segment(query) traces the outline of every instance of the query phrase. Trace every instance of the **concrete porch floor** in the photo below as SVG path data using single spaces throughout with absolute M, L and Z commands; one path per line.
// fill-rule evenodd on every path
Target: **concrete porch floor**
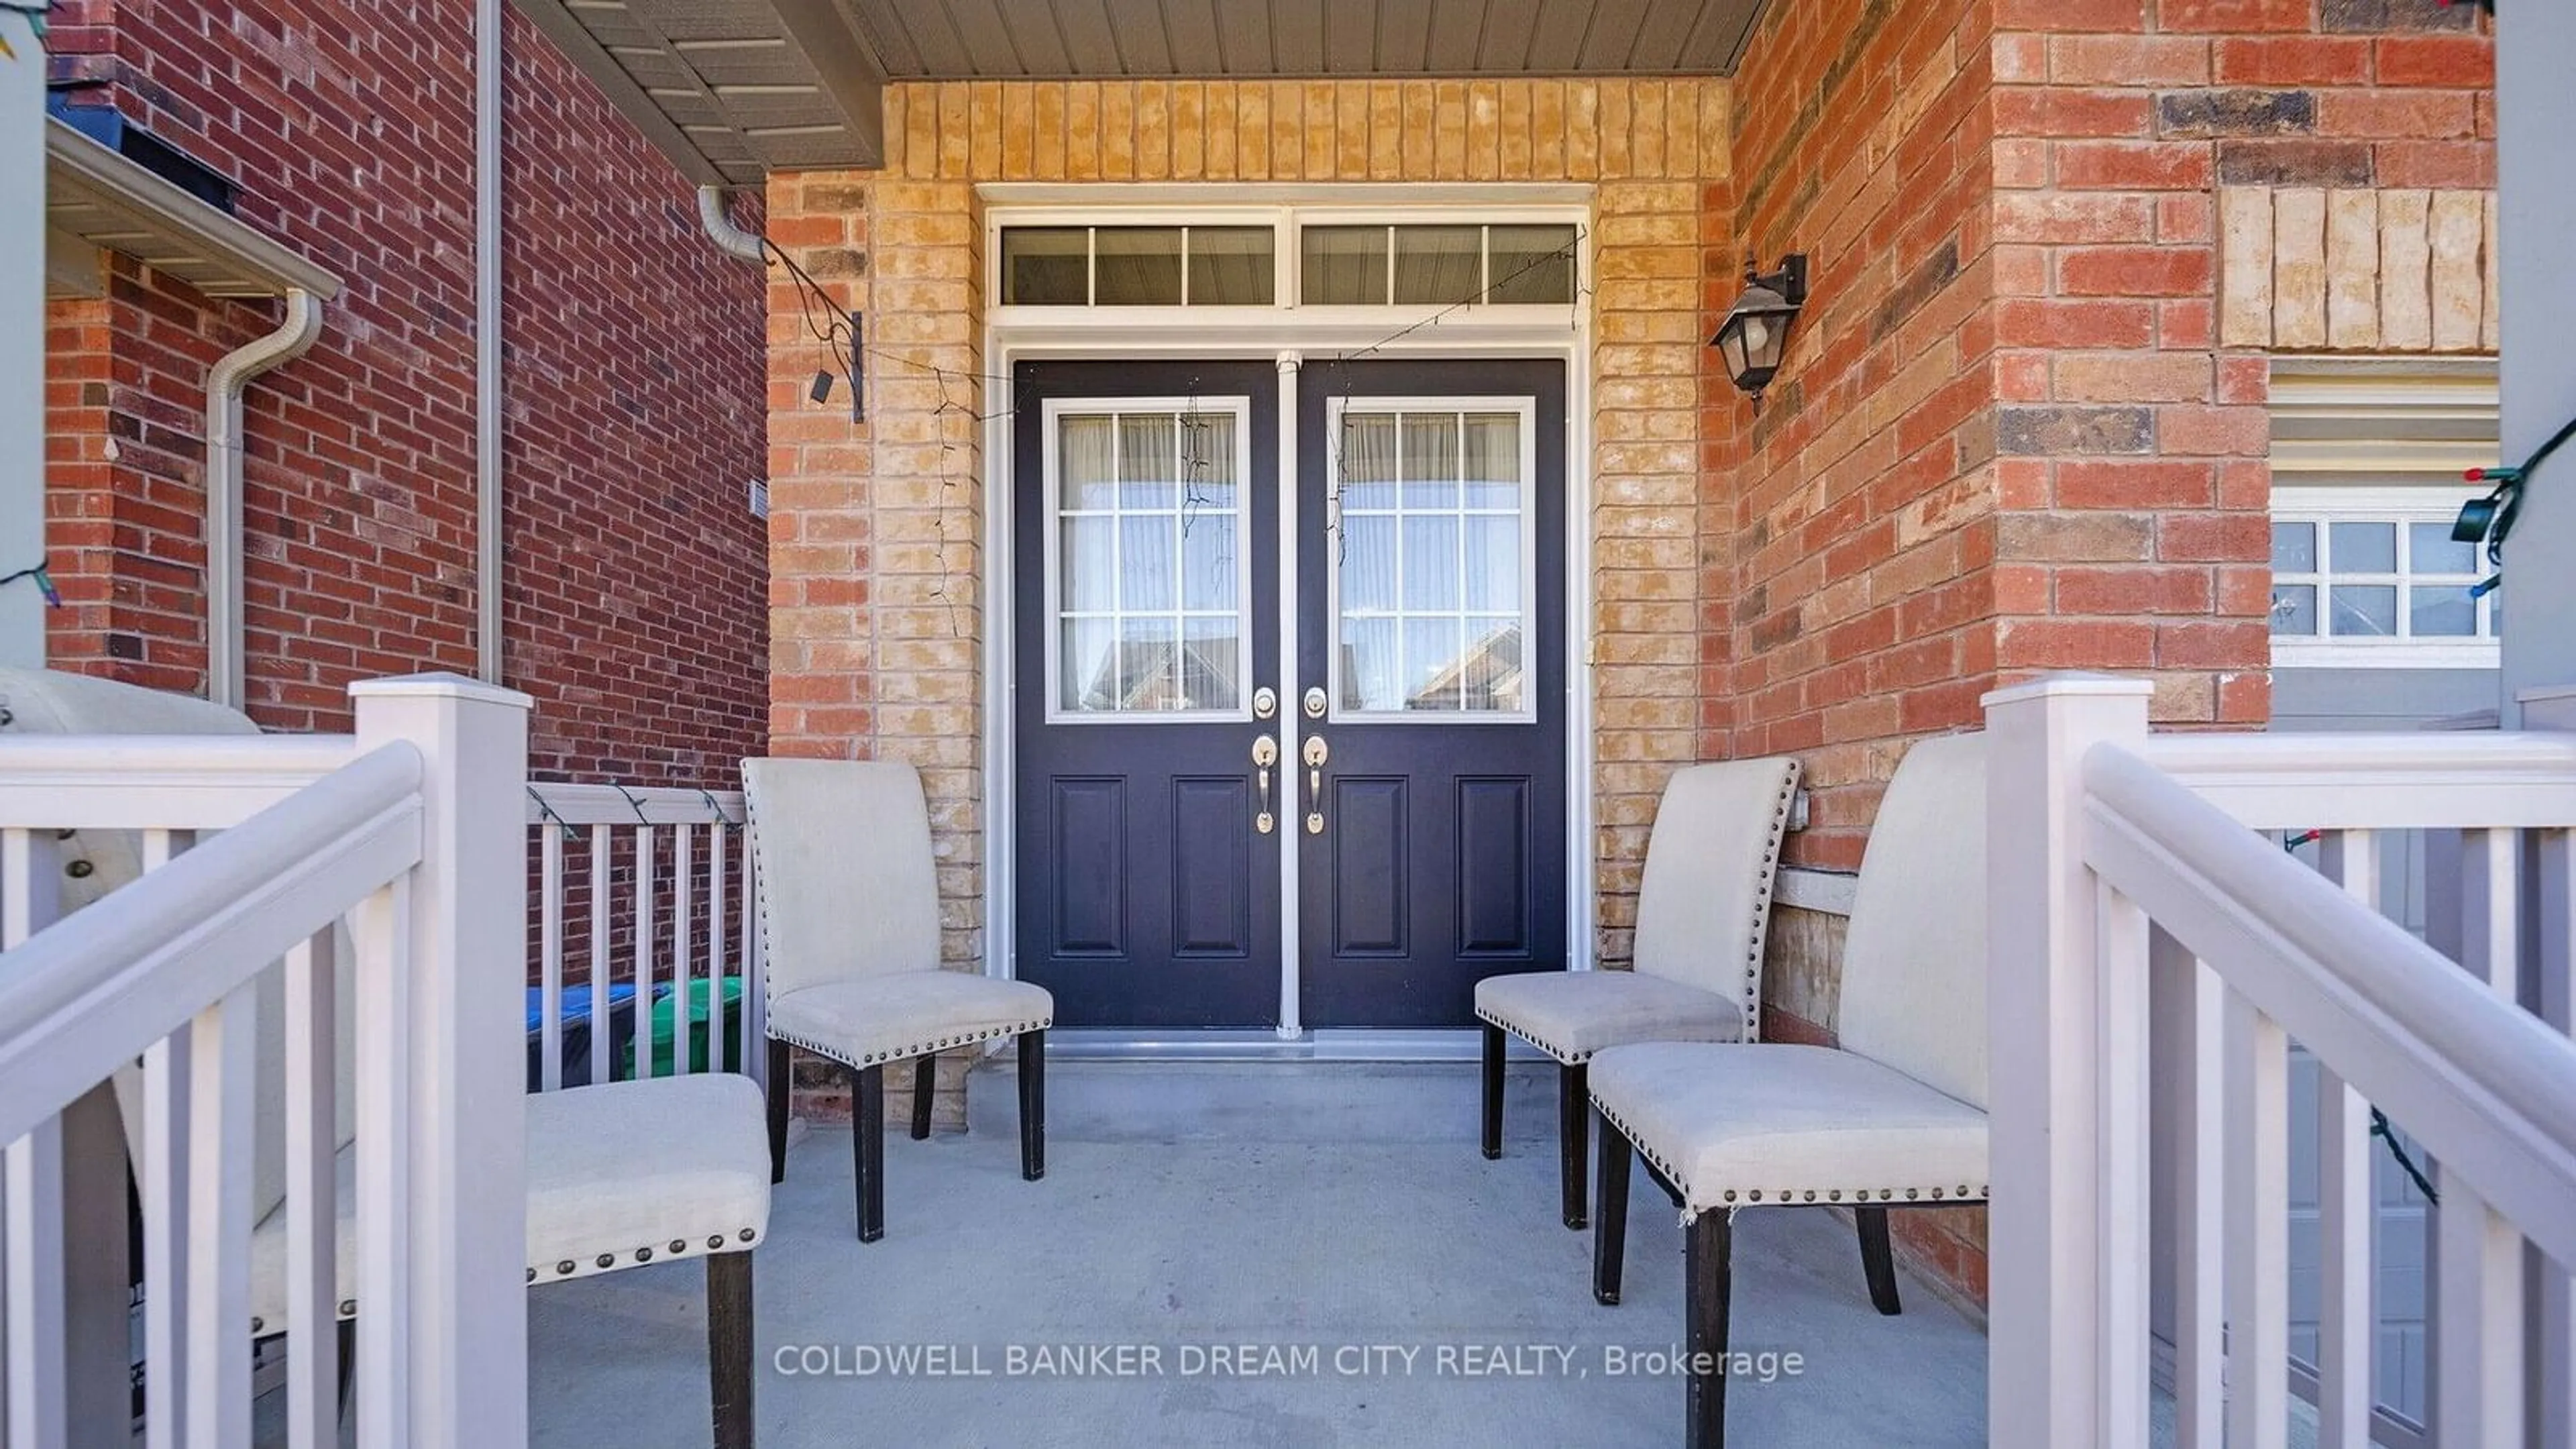
M 978 1073 L 970 1133 L 913 1143 L 896 1123 L 886 1148 L 888 1236 L 872 1246 L 854 1241 L 848 1128 L 825 1124 L 795 1146 L 757 1265 L 759 1443 L 777 1449 L 869 1443 L 954 1446 L 1669 1445 L 1682 1437 L 1683 1383 L 1669 1372 L 1612 1372 L 1619 1353 L 1673 1352 L 1682 1335 L 1681 1233 L 1669 1204 L 1641 1173 L 1633 1194 L 1625 1304 L 1600 1309 L 1588 1297 L 1591 1238 L 1557 1223 L 1552 1073 L 1515 1070 L 1503 1160 L 1478 1155 L 1473 1066 L 1060 1062 L 1050 1072 L 1049 1177 L 1021 1182 L 1009 1072 Z M 1903 1316 L 1883 1319 L 1870 1308 L 1850 1227 L 1823 1210 L 1747 1210 L 1736 1236 L 1735 1348 L 1802 1356 L 1801 1372 L 1733 1389 L 1729 1425 L 1739 1445 L 1973 1445 L 1985 1440 L 1984 1333 L 1909 1275 Z M 544 1288 L 530 1295 L 533 1442 L 544 1445 L 702 1446 L 708 1436 L 701 1265 L 693 1261 Z M 991 1376 L 782 1375 L 779 1350 L 822 1344 L 856 1368 L 853 1346 L 946 1345 Z M 1158 1348 L 1161 1371 L 1124 1378 L 1007 1376 L 1012 1345 Z M 1312 1345 L 1313 1368 L 1254 1378 L 1207 1371 L 1216 1346 L 1290 1352 Z M 1500 1349 L 1543 1377 L 1468 1376 L 1468 1353 Z

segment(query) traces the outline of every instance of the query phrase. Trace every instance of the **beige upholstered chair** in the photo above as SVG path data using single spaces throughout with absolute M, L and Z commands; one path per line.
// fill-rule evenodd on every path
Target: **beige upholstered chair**
M 1758 759 L 1685 766 L 1667 783 L 1650 836 L 1635 927 L 1632 972 L 1544 971 L 1486 977 L 1475 988 L 1475 1011 L 1484 1024 L 1482 1150 L 1487 1159 L 1500 1157 L 1505 1032 L 1531 1043 L 1559 1063 L 1561 1214 L 1569 1229 L 1585 1226 L 1586 1072 L 1593 1055 L 1606 1047 L 1648 1041 L 1749 1042 L 1758 1037 L 1759 985 L 1773 881 L 1800 771 L 1794 759 Z
M 752 1442 L 753 1351 L 751 1250 L 765 1234 L 770 1204 L 758 1088 L 740 1075 L 697 1075 L 598 1085 L 531 1097 L 527 1104 L 527 1282 L 537 1285 L 691 1255 L 707 1258 L 713 1439 L 719 1449 L 748 1449 Z M 0 669 L 0 735 L 79 734 L 256 735 L 256 726 L 238 712 L 197 699 L 58 672 Z M 285 1095 L 283 984 L 273 971 L 258 983 L 252 1189 L 257 1219 L 251 1246 L 249 1294 L 255 1340 L 287 1334 L 285 1167 L 281 1122 Z M 337 955 L 338 1261 L 336 1348 L 345 1405 L 356 1314 L 353 1071 L 354 955 L 344 941 Z M 67 862 L 64 908 L 83 908 L 141 874 L 140 846 L 133 831 L 81 831 L 66 842 Z M 130 1149 L 141 1140 L 139 1071 L 120 1072 L 117 1087 Z
M 1687 1235 L 1687 1341 L 1698 1362 L 1722 1363 L 1728 1346 L 1730 1219 L 1738 1208 L 1850 1204 L 1858 1214 L 1872 1298 L 1883 1314 L 1900 1311 L 1884 1216 L 1888 1207 L 1983 1201 L 1988 1191 L 1984 738 L 1964 735 L 1923 741 L 1907 754 L 1886 794 L 1867 847 L 1848 930 L 1839 996 L 1839 1050 L 1817 1046 L 1663 1043 L 1613 1047 L 1594 1058 L 1589 1086 L 1602 1119 L 1594 1291 L 1598 1302 L 1618 1302 L 1632 1145 L 1682 1209 Z M 1722 1368 L 1689 1378 L 1689 1444 L 1714 1449 L 1723 1443 L 1725 1377 Z
M 1052 996 L 1036 985 L 941 969 L 939 903 L 926 804 L 918 776 L 909 764 L 757 758 L 744 763 L 747 805 L 757 863 L 766 973 L 772 1180 L 783 1180 L 791 1045 L 840 1063 L 853 1078 L 858 1235 L 863 1243 L 883 1237 L 883 1070 L 890 1063 L 914 1061 L 912 1137 L 928 1137 L 937 1052 L 1008 1036 L 1018 1039 L 1023 1178 L 1034 1181 L 1044 1176 L 1043 1035 L 1052 1022 Z

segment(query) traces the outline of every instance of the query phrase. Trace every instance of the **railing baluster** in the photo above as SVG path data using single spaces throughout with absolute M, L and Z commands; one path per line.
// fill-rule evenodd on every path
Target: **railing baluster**
M 2226 995 L 2227 1050 L 2225 1199 L 2227 1332 L 2227 1445 L 2232 1449 L 2285 1449 L 2287 1430 L 2287 1041 L 2283 1030 L 2232 989 Z
M 2176 1238 L 2175 1329 L 2176 1449 L 2221 1449 L 2224 1439 L 2225 1198 L 2226 1133 L 2219 1120 L 2225 1089 L 2224 988 L 2215 971 L 2162 933 L 2153 935 L 2156 966 L 2184 994 L 2169 1090 L 2177 1101 L 2172 1216 Z
M 0 1440 L 12 1446 L 55 1446 L 68 1440 L 70 1380 L 62 1118 L 56 1115 L 0 1151 L 0 1343 L 7 1353 L 0 1375 Z M 23 883 L 25 877 L 12 870 L 10 877 Z
M 2435 1295 L 2437 1334 L 2435 1350 L 2433 1409 L 2434 1442 L 2444 1445 L 2518 1445 L 2523 1443 L 2524 1395 L 2523 1251 L 2521 1235 L 2455 1174 L 2440 1174 L 2435 1233 L 2439 1272 Z
M 634 1077 L 640 1081 L 654 1074 L 652 1042 L 654 1011 L 654 910 L 655 828 L 646 824 L 637 825 L 635 837 L 635 937 L 633 945 L 636 978 L 635 1026 L 633 1034 Z
M 2371 1255 L 2373 1212 L 2368 1105 L 2321 1061 L 2317 1063 L 2319 1154 L 2320 1309 L 2318 1351 L 2320 1444 L 2356 1449 L 2369 1443 L 2375 1397 L 2371 1365 L 2376 1330 Z M 2338 831 L 2325 839 L 2323 867 L 2361 905 L 2376 912 L 2379 886 L 2376 838 L 2368 831 Z
M 192 1242 L 186 1333 L 188 1341 L 184 1415 L 190 1449 L 248 1449 L 251 1426 L 251 1354 L 248 1268 L 257 1064 L 257 985 L 246 982 L 196 1017 L 191 1100 L 187 1223 Z
M 13 1445 L 55 1445 L 66 1438 L 71 1394 L 63 1119 L 56 1114 L 22 1138 L 0 1148 L 0 1353 L 0 1441 Z M 15 948 L 56 918 L 58 866 L 51 838 L 20 827 L 0 831 L 0 949 Z
M 415 990 L 409 956 L 412 877 L 408 874 L 369 896 L 351 917 L 355 956 L 354 1060 L 366 1065 L 355 1077 L 357 1259 L 355 1303 L 358 1310 L 355 1399 L 358 1443 L 369 1445 L 401 1444 L 412 1415 L 409 1358 L 402 1328 L 412 1320 L 408 1252 L 411 1245 L 412 999 Z
M 2097 1375 L 2103 1398 L 2100 1443 L 2145 1449 L 2150 1431 L 2149 1376 L 2151 1331 L 2150 1282 L 2152 1202 L 2150 1185 L 2149 922 L 2140 907 L 2098 877 L 2093 877 L 2100 964 L 2099 1057 L 2102 1075 L 2098 1110 L 2103 1172 L 2100 1241 L 2103 1269 L 2100 1306 L 2103 1329 Z
M 2561 1032 L 2576 1031 L 2576 831 L 2553 829 L 2538 832 L 2537 875 L 2533 884 L 2539 902 L 2537 966 L 2541 974 L 2538 994 L 2543 1019 Z M 2538 1263 L 2539 1288 L 2536 1380 L 2540 1387 L 2539 1442 L 2550 1445 L 2576 1444 L 2576 1280 L 2566 1268 L 2542 1256 Z
M 326 928 L 286 957 L 284 1010 L 287 1317 L 290 1332 L 286 1418 L 291 1449 L 317 1449 L 337 1445 L 338 1367 L 334 1332 L 337 1299 L 336 1104 L 336 960 L 334 931 Z
M 147 1049 L 143 1057 L 142 1159 L 136 1172 L 143 1232 L 145 1300 L 145 1407 L 148 1449 L 168 1449 L 181 1441 L 185 1371 L 188 1236 L 186 1226 L 189 1084 L 192 1078 L 192 1026 L 186 1025 Z M 146 874 L 165 865 L 192 840 L 191 834 L 149 829 L 142 834 L 141 863 Z
M 590 994 L 590 1082 L 603 1083 L 615 1080 L 616 1061 L 612 995 L 611 942 L 611 910 L 613 855 L 613 835 L 609 825 L 594 825 L 590 832 L 590 896 L 588 904 L 589 944 L 587 971 Z
M 540 926 L 541 983 L 540 990 L 540 1091 L 555 1091 L 562 1086 L 563 893 L 564 893 L 563 833 L 550 821 L 538 825 L 541 837 Z
M 674 827 L 674 873 L 671 958 L 674 981 L 674 1074 L 686 1074 L 694 1070 L 690 1060 L 693 977 L 692 929 L 693 913 L 692 891 L 694 827 L 685 822 Z
M 720 812 L 709 826 L 708 944 L 707 957 L 711 987 L 710 1011 L 707 1038 L 711 1055 L 710 1070 L 723 1071 L 729 1045 L 724 985 L 726 977 L 726 908 L 728 856 L 728 827 Z

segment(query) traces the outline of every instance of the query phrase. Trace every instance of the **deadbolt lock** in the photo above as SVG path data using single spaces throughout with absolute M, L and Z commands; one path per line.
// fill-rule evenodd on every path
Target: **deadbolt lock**
M 1302 697 L 1302 708 L 1307 718 L 1320 719 L 1325 715 L 1328 704 L 1328 698 L 1325 690 L 1321 686 L 1307 688 Z
M 1277 711 L 1278 698 L 1275 690 L 1267 686 L 1257 688 L 1252 698 L 1252 708 L 1255 719 L 1266 720 L 1273 718 Z

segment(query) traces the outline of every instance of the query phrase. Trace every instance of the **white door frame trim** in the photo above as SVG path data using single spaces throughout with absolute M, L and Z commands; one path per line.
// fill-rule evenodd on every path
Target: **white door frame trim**
M 1405 324 L 1404 308 L 1362 324 L 1343 314 L 1304 321 L 1293 308 L 1278 309 L 1251 341 L 1240 324 L 1210 324 L 1169 309 L 1107 309 L 1075 321 L 1017 322 L 999 308 L 982 330 L 986 374 L 984 637 L 982 685 L 985 972 L 1004 979 L 1015 975 L 1014 623 L 1018 581 L 1013 576 L 1014 409 L 1009 380 L 1018 362 L 1041 360 L 1269 360 L 1281 370 L 1279 448 L 1282 564 L 1280 726 L 1287 751 L 1301 719 L 1295 670 L 1294 589 L 1297 371 L 1305 360 L 1348 355 L 1435 358 L 1511 357 L 1562 361 L 1566 368 L 1566 571 L 1567 967 L 1592 970 L 1598 907 L 1594 881 L 1593 538 L 1591 318 L 1581 306 L 1554 310 L 1551 323 L 1532 320 L 1529 309 L 1461 309 L 1390 343 L 1388 336 Z M 1303 1036 L 1298 999 L 1297 850 L 1283 848 L 1281 1038 Z M 1282 830 L 1296 829 L 1294 812 L 1283 812 Z M 1588 256 L 1579 275 L 1589 282 Z

